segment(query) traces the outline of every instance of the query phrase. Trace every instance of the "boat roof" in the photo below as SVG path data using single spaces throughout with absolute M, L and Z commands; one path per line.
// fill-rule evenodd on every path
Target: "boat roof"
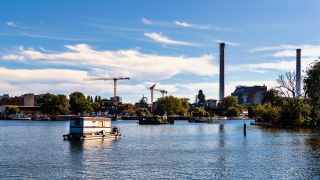
M 111 118 L 105 117 L 77 117 L 72 120 L 79 120 L 82 121 L 80 120 L 85 121 L 111 121 Z

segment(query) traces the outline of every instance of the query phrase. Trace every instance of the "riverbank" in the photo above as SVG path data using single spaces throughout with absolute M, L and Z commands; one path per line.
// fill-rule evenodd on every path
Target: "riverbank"
M 260 122 L 256 122 L 254 121 L 249 124 L 251 125 L 266 127 L 282 128 L 285 129 L 297 129 L 301 128 L 306 129 L 310 129 L 319 130 L 320 132 L 320 127 L 312 126 L 290 126 L 276 125 L 268 123 Z

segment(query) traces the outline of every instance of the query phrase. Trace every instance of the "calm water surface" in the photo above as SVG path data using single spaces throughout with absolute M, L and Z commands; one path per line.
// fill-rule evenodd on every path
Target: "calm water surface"
M 317 131 L 305 130 L 291 130 L 264 128 L 248 125 L 247 136 L 243 137 L 243 121 L 225 121 L 221 124 L 190 124 L 186 121 L 176 121 L 175 125 L 140 126 L 134 121 L 120 121 L 113 123 L 120 128 L 123 136 L 118 140 L 88 140 L 84 142 L 71 142 L 62 140 L 62 135 L 68 133 L 68 122 L 41 122 L 19 121 L 0 121 L 0 178 L 19 179 L 33 178 L 40 179 L 94 179 L 98 178 L 109 179 L 234 179 L 320 179 L 320 138 Z

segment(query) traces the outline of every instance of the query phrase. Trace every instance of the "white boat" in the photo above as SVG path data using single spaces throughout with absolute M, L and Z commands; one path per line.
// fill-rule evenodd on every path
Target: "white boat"
M 70 129 L 69 134 L 63 135 L 64 139 L 68 140 L 72 140 L 74 139 L 78 140 L 93 139 L 114 138 L 121 136 L 119 128 L 113 127 L 112 129 L 111 124 L 111 118 L 101 117 L 77 117 L 70 120 Z
M 11 116 L 10 114 L 10 119 L 15 120 L 31 120 L 31 118 L 23 114 L 12 114 Z

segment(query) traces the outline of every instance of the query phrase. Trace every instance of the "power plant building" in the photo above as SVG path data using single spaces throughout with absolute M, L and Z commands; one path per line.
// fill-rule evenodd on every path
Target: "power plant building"
M 240 104 L 249 104 L 253 103 L 257 104 L 261 104 L 262 101 L 264 97 L 264 95 L 267 90 L 267 86 L 263 85 L 264 86 L 237 86 L 235 90 L 231 95 L 235 96 L 237 97 Z

